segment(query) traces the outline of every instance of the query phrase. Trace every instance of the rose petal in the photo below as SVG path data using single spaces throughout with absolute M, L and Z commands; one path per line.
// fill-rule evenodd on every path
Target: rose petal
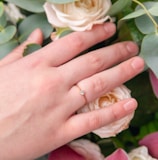
M 72 149 L 68 146 L 66 145 L 62 147 L 51 152 L 49 156 L 48 160 L 87 160 L 84 158 L 73 150 L 74 149 Z
M 128 154 L 122 149 L 120 149 L 122 148 L 118 149 L 110 155 L 109 156 L 104 159 L 106 160 L 129 160 Z
M 158 158 L 158 132 L 154 132 L 154 133 L 149 134 L 143 138 L 143 139 L 139 141 L 139 145 L 143 145 L 147 147 L 151 156 L 155 158 Z
M 149 75 L 151 83 L 155 96 L 158 98 L 158 79 L 150 69 L 149 71 Z
M 104 156 L 102 154 L 100 149 L 98 145 L 88 140 L 84 139 L 81 139 L 73 141 L 69 144 L 70 147 L 80 155 L 83 155 L 81 156 L 85 157 L 86 160 L 104 160 Z

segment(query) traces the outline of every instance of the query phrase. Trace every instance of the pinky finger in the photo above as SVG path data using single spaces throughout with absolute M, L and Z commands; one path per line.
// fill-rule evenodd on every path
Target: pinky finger
M 69 131 L 71 132 L 67 134 L 72 136 L 72 138 L 76 138 L 86 134 L 101 127 L 105 126 L 126 116 L 131 113 L 134 112 L 137 107 L 137 103 L 135 99 L 127 99 L 122 101 L 121 101 L 111 106 L 93 111 L 72 116 L 67 122 L 67 131 Z

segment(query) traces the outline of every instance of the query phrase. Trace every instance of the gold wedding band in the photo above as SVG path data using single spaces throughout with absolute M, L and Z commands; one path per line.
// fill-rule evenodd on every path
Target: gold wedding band
M 79 93 L 84 99 L 85 101 L 85 105 L 87 103 L 86 92 L 83 90 L 77 85 L 75 86 L 79 89 Z

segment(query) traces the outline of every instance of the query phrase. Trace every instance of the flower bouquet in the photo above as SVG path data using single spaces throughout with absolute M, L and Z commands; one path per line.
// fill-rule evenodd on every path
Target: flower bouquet
M 63 160 L 58 157 L 62 152 L 64 160 L 66 160 L 65 152 L 70 153 L 67 159 L 86 160 L 92 160 L 129 159 L 139 159 L 141 160 L 158 158 L 154 148 L 158 143 L 157 137 L 158 123 L 158 72 L 158 1 L 154 0 L 97 0 L 99 1 L 91 0 L 0 0 L 0 59 L 7 55 L 10 51 L 23 42 L 34 29 L 39 28 L 43 31 L 44 38 L 44 42 L 42 46 L 35 44 L 29 44 L 23 54 L 25 56 L 47 44 L 75 31 L 81 31 L 90 30 L 95 25 L 105 23 L 110 20 L 115 23 L 117 27 L 117 32 L 113 37 L 106 41 L 102 42 L 91 48 L 89 50 L 106 46 L 120 41 L 129 40 L 135 41 L 140 46 L 140 56 L 144 58 L 146 65 L 145 71 L 125 84 L 104 95 L 95 101 L 82 108 L 78 113 L 90 111 L 101 107 L 105 107 L 118 101 L 131 96 L 137 99 L 139 106 L 136 112 L 115 123 L 90 133 L 51 153 L 49 159 L 54 159 Z M 149 138 L 144 137 L 149 134 Z M 152 132 L 156 132 L 154 136 Z M 41 159 L 45 159 L 43 156 Z

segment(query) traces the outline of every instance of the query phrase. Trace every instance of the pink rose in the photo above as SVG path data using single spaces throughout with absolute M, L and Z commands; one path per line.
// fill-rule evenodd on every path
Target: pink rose
M 143 146 L 146 146 L 148 148 L 150 155 L 154 157 L 154 158 L 158 158 L 158 132 L 154 132 L 154 133 L 149 134 L 139 141 L 139 144 Z

